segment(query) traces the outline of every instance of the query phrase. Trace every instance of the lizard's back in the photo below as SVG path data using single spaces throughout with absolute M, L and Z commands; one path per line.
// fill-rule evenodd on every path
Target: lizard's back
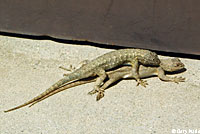
M 74 72 L 76 74 L 80 74 L 86 76 L 86 75 L 90 76 L 92 72 L 93 73 L 100 68 L 106 70 L 108 70 L 120 65 L 130 62 L 137 58 L 138 61 L 144 65 L 158 66 L 160 63 L 160 61 L 156 53 L 152 52 L 148 50 L 138 49 L 120 49 L 122 50 L 113 51 L 105 54 L 94 59 L 87 64 L 82 67 L 78 69 Z

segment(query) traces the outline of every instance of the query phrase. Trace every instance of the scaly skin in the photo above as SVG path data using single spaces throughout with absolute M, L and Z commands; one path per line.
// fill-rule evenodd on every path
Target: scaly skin
M 180 82 L 184 82 L 185 80 L 185 78 L 181 77 L 170 77 L 165 75 L 165 72 L 173 72 L 178 71 L 184 69 L 184 65 L 178 58 L 174 58 L 172 59 L 161 59 L 161 63 L 159 67 L 148 67 L 140 66 L 139 70 L 139 74 L 140 78 L 144 78 L 156 75 L 157 76 L 158 76 L 160 80 L 171 82 L 179 83 Z M 120 79 L 125 78 L 135 78 L 133 77 L 134 75 L 130 70 L 132 69 L 127 67 L 123 69 L 123 72 L 121 68 L 121 71 L 124 73 L 120 73 L 116 70 L 114 74 L 109 77 L 109 80 L 101 87 L 95 92 L 94 93 L 98 92 L 97 98 L 96 99 L 97 101 L 101 99 L 104 95 L 104 90 L 113 83 Z M 146 81 L 145 80 L 143 85 L 145 88 L 147 84 L 148 85 L 148 83 L 146 83 Z
M 164 72 L 171 72 L 178 71 L 184 68 L 184 65 L 179 59 L 175 58 L 173 59 L 165 59 L 161 60 L 161 63 L 159 67 L 148 67 L 140 66 L 139 70 L 139 74 L 140 78 L 143 78 L 152 76 L 157 75 L 161 80 L 174 82 L 179 83 L 177 82 L 182 82 L 186 79 L 185 78 L 179 77 L 169 77 L 164 74 Z M 134 78 L 132 72 L 132 67 L 130 66 L 124 66 L 120 68 L 112 71 L 107 72 L 109 80 L 104 83 L 98 91 L 97 100 L 101 99 L 104 95 L 104 90 L 113 83 L 118 80 L 125 78 Z M 31 100 L 36 100 L 31 103 L 26 103 L 17 107 L 4 111 L 7 112 L 12 111 L 25 106 L 29 104 L 33 104 L 29 106 L 31 106 L 59 92 L 67 89 L 72 87 L 84 84 L 95 81 L 97 79 L 91 79 L 87 80 L 81 80 L 70 83 L 53 91 L 48 93 L 45 95 L 41 97 L 38 97 L 38 96 Z M 146 85 L 148 83 L 145 83 L 145 87 Z
M 143 80 L 142 82 L 139 77 L 138 70 L 139 64 L 154 66 L 158 66 L 160 63 L 160 61 L 156 53 L 152 52 L 148 50 L 138 49 L 120 49 L 122 50 L 113 51 L 105 54 L 85 64 L 81 67 L 68 75 L 54 84 L 44 92 L 40 95 L 39 94 L 38 98 L 40 98 L 45 95 L 60 87 L 64 84 L 75 80 L 78 80 L 92 76 L 99 76 L 96 81 L 95 85 L 94 90 L 97 90 L 107 76 L 106 72 L 105 71 L 126 63 L 131 63 L 132 67 L 132 72 L 136 75 L 132 76 L 139 82 L 137 83 L 143 84 Z M 35 101 L 36 98 L 37 101 L 37 97 L 24 104 L 25 105 L 27 105 Z

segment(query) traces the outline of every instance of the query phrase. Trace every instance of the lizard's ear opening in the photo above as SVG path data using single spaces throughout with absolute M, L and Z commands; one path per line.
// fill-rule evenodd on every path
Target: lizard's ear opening
M 169 67 L 168 66 L 164 61 L 164 60 L 160 63 L 160 67 L 165 71 L 169 71 Z

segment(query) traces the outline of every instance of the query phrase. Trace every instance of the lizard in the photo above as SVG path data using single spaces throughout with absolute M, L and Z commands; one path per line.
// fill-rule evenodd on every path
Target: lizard
M 174 59 L 161 59 L 161 62 L 159 67 L 150 67 L 140 66 L 139 70 L 139 74 L 140 78 L 144 78 L 152 76 L 157 75 L 159 79 L 163 81 L 174 82 L 178 84 L 180 82 L 184 82 L 185 80 L 185 78 L 183 77 L 170 77 L 165 75 L 166 72 L 174 72 L 182 70 L 185 67 L 183 63 L 177 58 L 172 58 Z M 118 72 L 117 70 L 110 76 L 108 81 L 103 84 L 102 87 L 101 87 L 95 92 L 94 93 L 98 92 L 98 94 L 96 98 L 97 101 L 104 97 L 104 93 L 105 89 L 113 83 L 123 78 L 135 78 L 132 76 L 134 76 L 131 72 L 130 67 L 126 67 L 128 68 L 121 69 L 121 72 Z M 147 87 L 145 86 L 149 84 L 145 81 L 143 82 L 145 82 L 144 85 L 142 86 Z M 138 87 L 138 84 L 137 85 Z
M 114 51 L 109 52 L 90 61 L 89 61 L 82 66 L 58 81 L 50 87 L 39 96 L 38 97 L 44 96 L 45 95 L 62 86 L 63 84 L 77 80 L 78 80 L 92 76 L 98 76 L 95 83 L 94 87 L 94 91 L 96 91 L 100 86 L 107 76 L 106 71 L 123 64 L 130 63 L 132 67 L 132 71 L 134 75 L 134 77 L 137 81 L 139 84 L 143 85 L 144 83 L 139 77 L 138 69 L 140 64 L 144 65 L 155 66 L 159 66 L 160 62 L 160 61 L 157 54 L 148 50 L 128 48 L 129 49 L 122 49 Z M 26 103 L 31 103 L 35 101 L 34 99 Z
M 141 65 L 139 68 L 139 77 L 142 78 L 148 77 L 156 75 L 162 80 L 167 81 L 176 82 L 174 83 L 182 82 L 186 79 L 182 77 L 170 77 L 165 75 L 165 72 L 171 72 L 178 71 L 182 69 L 184 69 L 184 65 L 178 58 L 174 58 L 172 59 L 162 59 L 160 60 L 161 62 L 159 67 L 146 67 Z M 130 66 L 125 66 L 118 68 L 118 69 L 107 72 L 107 74 L 109 79 L 100 87 L 99 92 L 96 98 L 96 100 L 100 100 L 104 95 L 104 90 L 113 83 L 121 79 L 126 78 L 134 78 L 132 72 L 132 67 Z M 42 96 L 40 95 L 32 99 L 33 101 L 29 101 L 21 105 L 11 109 L 5 111 L 5 112 L 9 112 L 20 108 L 30 104 L 33 104 L 29 106 L 29 107 L 47 98 L 48 97 L 53 95 L 59 92 L 72 87 L 88 83 L 96 81 L 97 77 L 93 79 L 81 80 L 70 83 L 63 86 L 57 89 Z

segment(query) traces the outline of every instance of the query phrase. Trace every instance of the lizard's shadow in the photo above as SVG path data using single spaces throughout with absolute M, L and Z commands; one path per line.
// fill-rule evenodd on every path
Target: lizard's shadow
M 186 68 L 182 68 L 184 69 L 181 69 L 177 71 L 171 72 L 167 72 L 166 70 L 166 74 L 168 74 L 172 75 L 182 73 L 188 70 Z

